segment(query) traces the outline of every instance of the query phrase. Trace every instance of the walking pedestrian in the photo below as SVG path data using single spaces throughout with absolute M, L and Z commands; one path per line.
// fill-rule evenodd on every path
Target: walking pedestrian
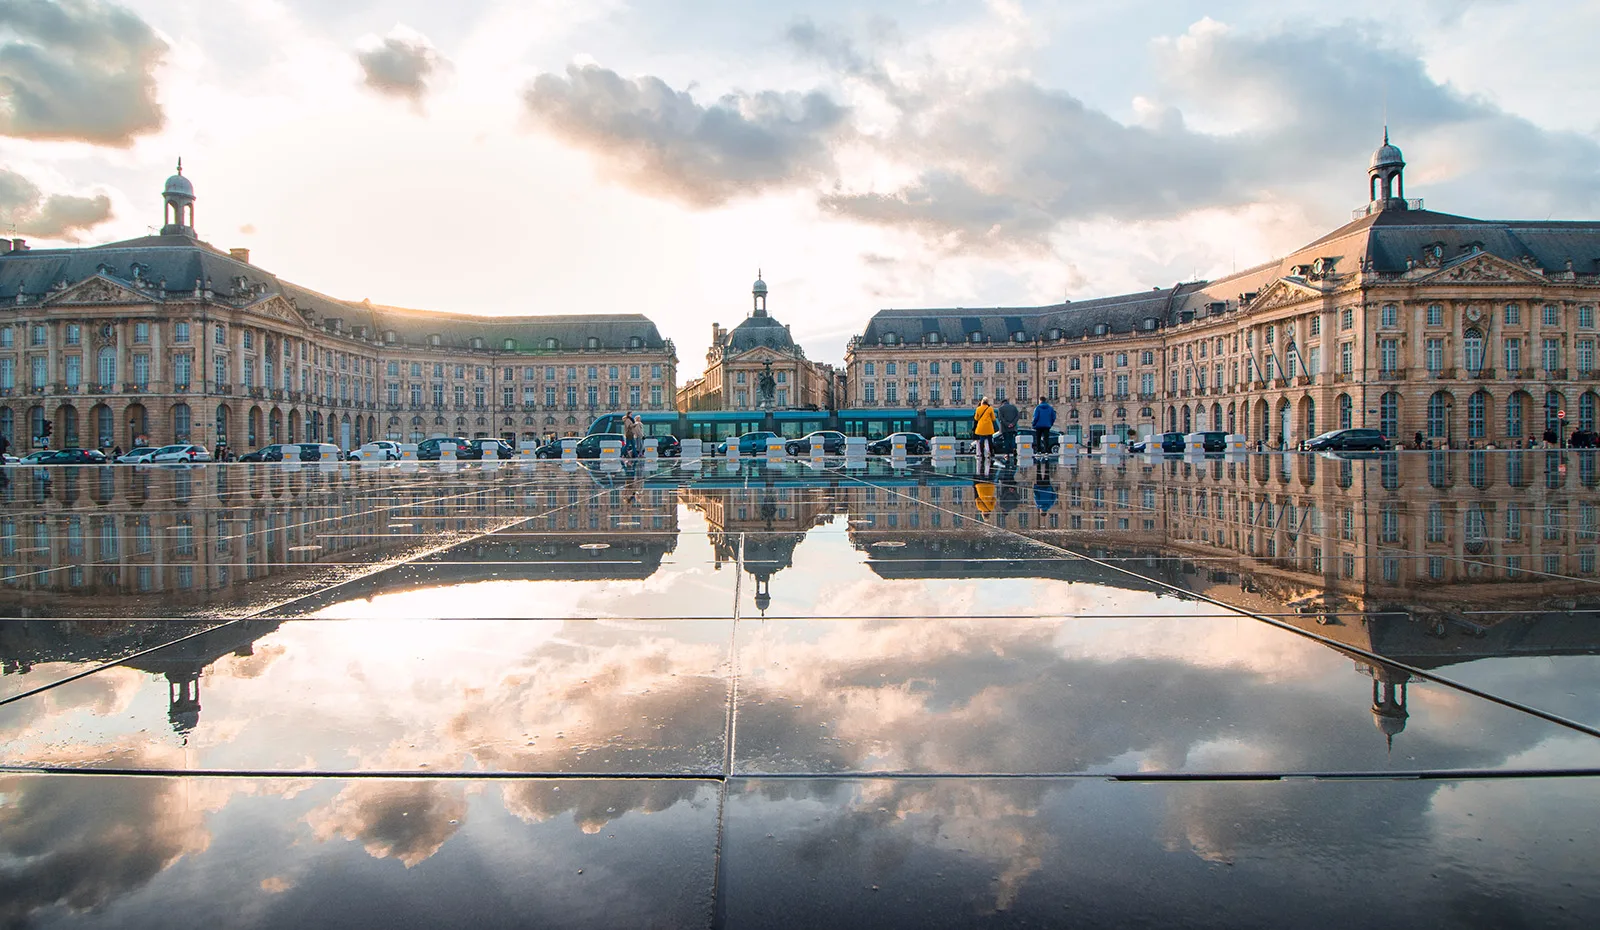
M 1019 409 L 1008 399 L 1004 399 L 997 411 L 1000 430 L 1002 437 L 1001 448 L 1009 450 L 1006 455 L 1016 455 L 1016 434 L 1020 416 Z
M 626 412 L 623 421 L 624 435 L 625 439 L 623 453 L 626 458 L 637 458 L 639 454 L 642 428 L 642 424 L 631 410 Z
M 1051 451 L 1049 445 L 1051 428 L 1056 420 L 1056 412 L 1045 397 L 1041 397 L 1034 410 L 1031 424 L 1034 432 L 1034 446 L 1036 454 L 1047 455 Z
M 974 432 L 977 443 L 977 452 L 980 462 L 993 458 L 992 438 L 995 432 L 995 413 L 994 408 L 990 406 L 986 397 L 980 397 L 974 416 L 975 423 Z

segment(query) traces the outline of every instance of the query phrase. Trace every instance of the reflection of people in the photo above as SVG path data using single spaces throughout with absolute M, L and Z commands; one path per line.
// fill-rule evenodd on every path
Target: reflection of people
M 995 429 L 995 413 L 985 397 L 980 397 L 974 416 L 975 423 L 974 432 L 977 443 L 977 453 L 980 461 L 991 458 L 993 454 L 992 439 Z
M 976 508 L 980 515 L 987 515 L 993 512 L 995 505 L 995 485 L 986 479 L 974 482 L 974 491 Z
M 1056 503 L 1058 495 L 1050 481 L 1046 469 L 1036 469 L 1034 489 L 1034 501 L 1041 513 L 1049 511 Z

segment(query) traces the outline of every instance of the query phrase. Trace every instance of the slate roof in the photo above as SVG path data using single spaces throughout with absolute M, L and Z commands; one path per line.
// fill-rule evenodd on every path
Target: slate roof
M 1405 273 L 1408 261 L 1423 263 L 1430 246 L 1442 246 L 1444 264 L 1477 251 L 1556 274 L 1571 269 L 1600 283 L 1600 221 L 1489 221 L 1418 209 L 1388 209 L 1361 216 L 1284 257 L 1215 280 L 1186 283 L 1129 294 L 1034 307 L 919 309 L 884 309 L 874 315 L 858 341 L 868 344 L 878 344 L 887 333 L 894 333 L 900 342 L 919 343 L 927 333 L 938 332 L 942 342 L 966 342 L 975 330 L 991 343 L 1008 342 L 1016 331 L 1028 339 L 1048 338 L 1052 330 L 1060 328 L 1063 339 L 1095 334 L 1096 325 L 1105 325 L 1109 334 L 1136 332 L 1151 317 L 1168 326 L 1179 322 L 1185 312 L 1203 315 L 1210 304 L 1224 302 L 1236 310 L 1241 294 L 1259 293 L 1279 278 L 1294 276 L 1296 267 L 1313 264 L 1318 258 L 1333 259 L 1336 273 L 1343 275 L 1363 270 L 1392 274 Z
M 501 350 L 505 339 L 513 339 L 519 350 L 542 349 L 547 338 L 557 338 L 560 348 L 582 348 L 590 336 L 598 336 L 604 349 L 624 349 L 634 337 L 647 349 L 664 349 L 670 345 L 643 314 L 584 314 L 528 316 L 482 316 L 399 308 L 338 299 L 292 283 L 189 235 L 149 235 L 89 248 L 37 249 L 0 255 L 0 304 L 14 305 L 19 291 L 33 298 L 52 292 L 63 280 L 69 285 L 101 273 L 126 284 L 134 281 L 136 263 L 144 289 L 157 292 L 163 283 L 168 296 L 175 298 L 191 295 L 198 281 L 209 281 L 216 294 L 225 298 L 233 292 L 237 278 L 244 278 L 246 290 L 264 284 L 266 295 L 282 295 L 303 311 L 314 310 L 317 323 L 340 318 L 347 333 L 357 326 L 366 326 L 373 339 L 381 339 L 384 330 L 393 330 L 402 344 L 427 345 L 429 335 L 439 335 L 441 347 L 469 348 L 474 337 L 483 338 L 486 348 Z
M 788 328 L 771 317 L 764 315 L 752 315 L 733 328 L 724 338 L 724 345 L 732 351 L 741 353 L 760 347 L 767 347 L 786 353 L 802 354 L 794 342 Z

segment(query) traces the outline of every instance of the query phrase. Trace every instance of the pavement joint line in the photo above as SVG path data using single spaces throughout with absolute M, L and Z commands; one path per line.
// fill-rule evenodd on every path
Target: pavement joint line
M 1436 683 L 1499 705 L 1593 737 L 1600 738 L 1600 728 L 1579 722 L 1523 703 L 1499 696 L 1406 663 L 1396 661 L 1359 647 L 1343 644 L 1308 630 L 1304 630 L 1270 616 L 1232 605 L 1207 595 L 1182 589 L 1165 581 L 1067 549 L 1058 545 L 1029 537 L 1009 528 L 993 527 L 982 521 L 978 522 L 995 532 L 1032 540 L 1110 570 L 1162 588 L 1179 596 L 1211 604 L 1294 634 L 1310 639 L 1337 651 L 1360 656 L 1388 667 L 1402 670 L 1415 677 Z M 946 513 L 955 513 L 945 508 L 913 498 L 893 486 L 869 484 L 862 476 L 848 475 L 853 481 Z

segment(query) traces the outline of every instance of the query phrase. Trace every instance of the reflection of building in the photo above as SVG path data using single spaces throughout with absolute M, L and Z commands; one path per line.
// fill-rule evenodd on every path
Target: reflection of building
M 741 556 L 741 540 L 743 564 L 754 580 L 754 606 L 763 613 L 770 604 L 771 576 L 793 565 L 794 552 L 812 527 L 832 522 L 836 489 L 827 487 L 802 488 L 767 486 L 745 488 L 685 489 L 683 503 L 703 513 L 710 527 L 709 535 L 718 568 L 725 562 L 737 563 Z
M 223 252 L 198 239 L 194 224 L 194 189 L 181 170 L 165 184 L 166 223 L 159 234 L 82 249 L 27 250 L 19 239 L 0 243 L 0 294 L 9 318 L 0 328 L 0 430 L 19 450 L 53 424 L 52 444 L 105 447 L 186 441 L 210 445 L 225 438 L 236 451 L 276 442 L 329 441 L 348 447 L 372 438 L 415 441 L 430 435 L 521 437 L 583 429 L 595 413 L 618 408 L 671 410 L 675 393 L 675 350 L 647 318 L 639 314 L 484 317 L 393 308 L 332 298 L 289 283 L 252 264 L 246 248 Z
M 279 621 L 256 621 L 246 620 L 227 624 L 182 640 L 152 653 L 129 660 L 126 665 L 140 670 L 163 675 L 168 682 L 169 698 L 169 722 L 176 733 L 186 736 L 198 723 L 201 710 L 200 681 L 205 670 L 226 654 L 244 657 L 252 655 L 254 642 L 279 628 Z
M 887 310 L 877 313 L 846 351 L 850 406 L 926 407 L 971 406 L 979 396 L 1054 400 L 1060 409 L 1060 427 L 1083 436 L 1128 428 L 1227 429 L 1276 448 L 1343 425 L 1380 428 L 1393 439 L 1409 439 L 1419 431 L 1438 442 L 1504 446 L 1558 426 L 1557 410 L 1569 410 L 1569 424 L 1592 430 L 1596 424 L 1596 288 L 1600 281 L 1600 222 L 1484 221 L 1428 211 L 1404 197 L 1402 154 L 1386 138 L 1369 165 L 1368 202 L 1351 222 L 1284 258 L 1215 281 L 1187 282 L 1134 294 L 1030 308 Z
M 679 410 L 740 410 L 806 408 L 828 409 L 833 406 L 833 367 L 807 360 L 802 348 L 794 342 L 789 327 L 769 315 L 767 309 L 768 285 L 758 277 L 752 289 L 753 305 L 751 315 L 730 331 L 714 323 L 704 376 L 686 383 L 677 396 Z M 770 393 L 763 393 L 763 379 L 770 377 Z

